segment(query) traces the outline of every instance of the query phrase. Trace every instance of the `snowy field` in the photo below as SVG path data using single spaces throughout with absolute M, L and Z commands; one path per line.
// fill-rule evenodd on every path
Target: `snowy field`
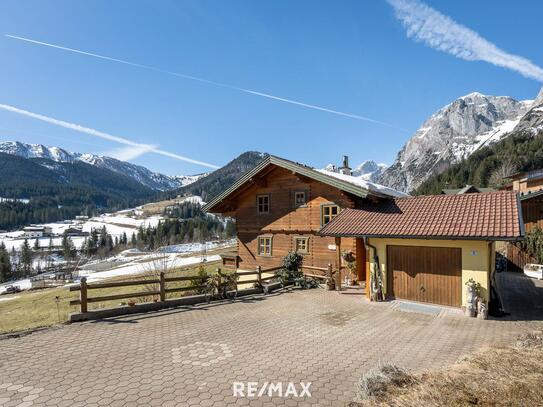
M 48 226 L 52 228 L 53 237 L 44 237 L 38 239 L 41 248 L 47 248 L 51 239 L 54 246 L 60 246 L 62 238 L 61 236 L 65 230 L 71 227 L 81 227 L 84 232 L 91 232 L 93 228 L 100 230 L 104 225 L 113 238 L 122 236 L 125 232 L 129 240 L 133 233 L 137 233 L 139 227 L 156 226 L 163 217 L 159 216 L 152 216 L 145 218 L 140 218 L 133 214 L 138 210 L 125 210 L 112 214 L 105 214 L 82 221 L 72 220 L 52 223 L 40 224 L 37 226 Z M 24 241 L 24 232 L 21 230 L 12 232 L 0 233 L 0 241 L 3 241 L 9 251 L 13 248 L 19 251 Z M 75 236 L 71 238 L 76 248 L 80 249 L 84 243 L 85 237 L 79 236 Z M 30 244 L 32 247 L 36 238 L 28 238 Z
M 220 256 L 216 254 L 207 254 L 208 251 L 220 248 L 233 246 L 236 240 L 230 240 L 225 242 L 217 242 L 195 243 L 166 246 L 154 252 L 142 252 L 136 249 L 129 249 L 109 258 L 91 261 L 82 266 L 77 273 L 76 282 L 81 277 L 86 276 L 89 283 L 115 277 L 143 274 L 154 274 L 158 271 L 184 267 L 198 264 L 203 261 L 208 262 L 220 261 Z M 4 292 L 6 287 L 10 285 L 19 286 L 23 291 L 31 288 L 30 278 L 20 280 L 0 285 L 0 293 Z M 103 263 L 107 267 L 100 267 Z

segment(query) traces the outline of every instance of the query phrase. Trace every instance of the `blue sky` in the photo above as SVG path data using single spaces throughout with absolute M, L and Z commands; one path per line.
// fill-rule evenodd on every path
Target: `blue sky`
M 3 1 L 0 6 L 0 90 L 0 103 L 89 128 L 203 162 L 223 165 L 247 149 L 267 152 L 316 166 L 339 161 L 342 154 L 349 154 L 353 165 L 367 159 L 391 163 L 401 146 L 430 114 L 459 96 L 475 91 L 496 95 L 509 95 L 519 99 L 533 99 L 541 87 L 541 79 L 528 78 L 516 69 L 508 69 L 483 61 L 469 61 L 435 49 L 406 35 L 406 28 L 388 1 L 140 1 L 121 2 L 99 1 Z M 504 51 L 530 60 L 536 68 L 543 65 L 543 53 L 539 39 L 543 37 L 543 3 L 536 1 L 464 1 L 424 3 L 474 31 Z M 0 139 L 60 146 L 72 151 L 126 155 L 125 145 L 0 109 Z M 273 100 L 224 87 L 4 37 L 6 33 L 185 74 L 385 122 L 391 127 Z M 204 166 L 148 152 L 130 161 L 167 174 L 189 174 L 209 170 Z

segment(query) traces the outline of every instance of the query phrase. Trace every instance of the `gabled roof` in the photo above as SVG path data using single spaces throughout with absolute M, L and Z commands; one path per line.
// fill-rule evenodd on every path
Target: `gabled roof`
M 229 196 L 237 191 L 248 182 L 255 178 L 260 173 L 271 165 L 277 166 L 288 170 L 294 173 L 331 186 L 351 194 L 358 197 L 364 198 L 368 196 L 385 197 L 389 197 L 408 196 L 405 193 L 354 177 L 325 170 L 317 170 L 311 167 L 295 162 L 275 156 L 269 155 L 263 159 L 260 163 L 235 182 L 235 183 L 209 202 L 203 208 L 204 211 L 212 212 L 214 207 L 221 203 Z
M 361 209 L 346 209 L 320 230 L 319 234 L 329 236 L 419 238 L 497 240 L 516 240 L 524 235 L 524 230 L 520 202 L 516 193 L 509 191 L 494 192 L 474 194 L 419 196 L 384 201 L 377 203 L 364 203 Z
M 523 193 L 520 195 L 520 199 L 521 201 L 528 200 L 532 198 L 538 197 L 543 195 L 543 189 L 540 189 L 542 190 L 527 192 Z
M 477 186 L 470 185 L 466 185 L 466 186 L 462 188 L 452 189 L 442 189 L 442 194 L 449 195 L 473 193 L 492 192 L 496 190 L 492 188 L 475 187 Z

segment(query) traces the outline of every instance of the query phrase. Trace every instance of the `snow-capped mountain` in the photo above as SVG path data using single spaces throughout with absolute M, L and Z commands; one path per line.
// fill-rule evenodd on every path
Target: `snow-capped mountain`
M 514 133 L 523 134 L 534 135 L 543 133 L 543 87 L 541 90 L 528 111 L 521 119 L 514 129 Z
M 363 179 L 368 181 L 375 182 L 380 176 L 388 167 L 388 165 L 381 163 L 377 163 L 372 160 L 367 160 L 362 163 L 356 167 L 352 171 L 352 175 Z
M 402 191 L 411 191 L 415 189 L 430 176 L 443 171 L 451 165 L 459 162 L 480 148 L 501 139 L 511 133 L 522 121 L 527 112 L 533 107 L 534 100 L 518 101 L 508 96 L 489 96 L 475 92 L 462 97 L 447 105 L 429 117 L 399 152 L 394 163 L 377 178 L 377 182 Z
M 187 185 L 201 178 L 208 174 L 202 174 L 190 176 L 170 176 L 151 171 L 145 167 L 118 160 L 111 157 L 80 153 L 69 152 L 59 147 L 49 147 L 39 144 L 27 144 L 15 141 L 7 141 L 5 142 L 0 142 L 0 152 L 26 158 L 42 158 L 58 162 L 69 162 L 80 161 L 100 168 L 104 168 L 112 171 L 132 178 L 145 186 L 157 190 L 166 190 L 175 189 Z M 51 166 L 51 163 L 43 163 L 44 166 Z
M 357 166 L 351 171 L 351 176 L 358 177 L 364 180 L 374 182 L 378 179 L 383 172 L 388 167 L 386 164 L 380 163 L 379 164 L 372 160 L 368 160 L 363 162 Z M 328 164 L 322 169 L 331 172 L 336 172 L 337 166 L 333 164 Z

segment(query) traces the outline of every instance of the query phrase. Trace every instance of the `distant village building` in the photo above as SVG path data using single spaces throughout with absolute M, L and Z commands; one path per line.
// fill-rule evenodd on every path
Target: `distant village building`
M 85 221 L 89 219 L 89 217 L 84 215 L 79 215 L 75 217 L 76 220 L 81 221 Z
M 89 232 L 85 231 L 83 231 L 81 227 L 70 227 L 66 229 L 65 229 L 64 233 L 66 236 L 73 237 L 85 237 L 89 236 Z
M 48 226 L 27 226 L 23 228 L 23 230 L 24 234 L 22 235 L 26 238 L 37 238 L 42 237 L 51 236 L 52 232 L 52 228 Z
M 477 186 L 470 185 L 466 185 L 466 186 L 462 188 L 450 189 L 442 189 L 441 194 L 446 195 L 458 195 L 470 193 L 477 193 L 492 192 L 496 190 L 492 188 L 475 187 Z

